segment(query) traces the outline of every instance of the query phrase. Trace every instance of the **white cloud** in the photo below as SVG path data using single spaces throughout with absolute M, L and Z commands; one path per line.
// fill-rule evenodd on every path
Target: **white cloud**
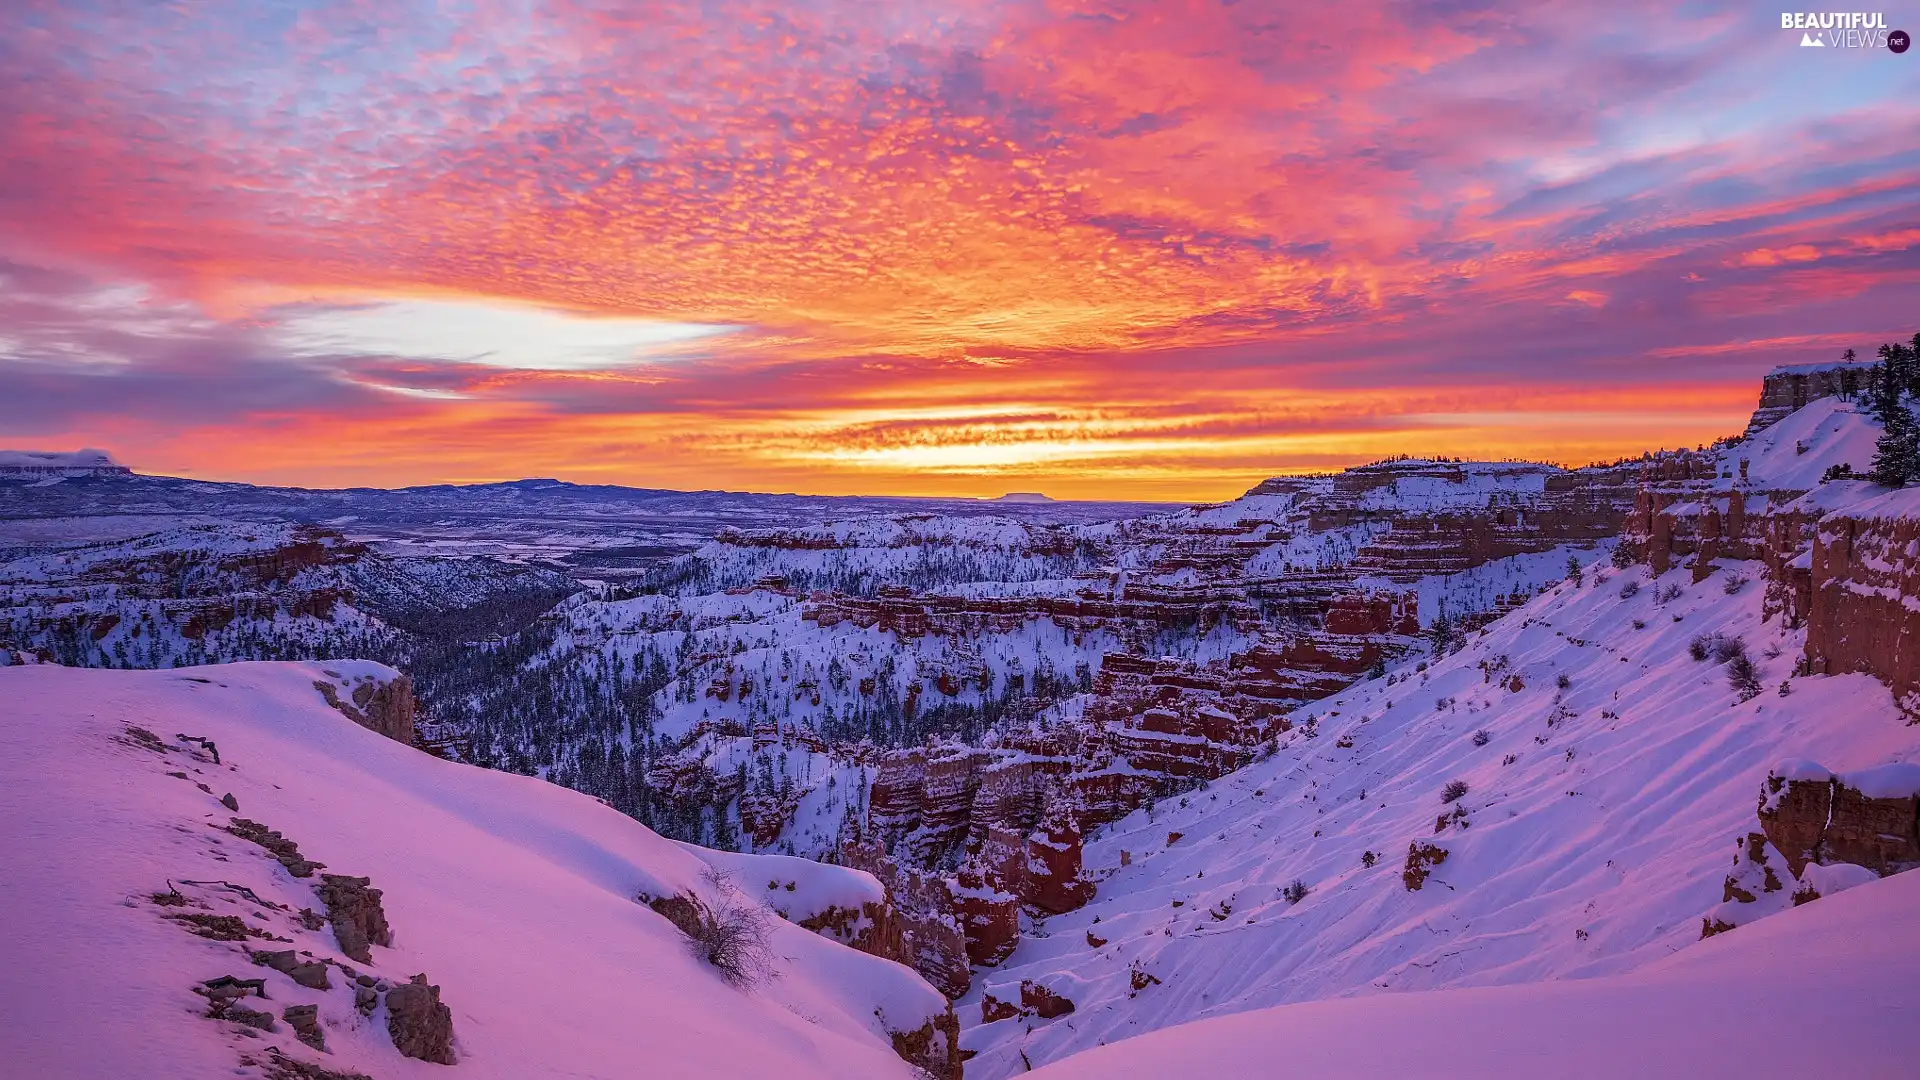
M 374 355 L 410 359 L 473 363 L 523 370 L 590 370 L 615 368 L 679 351 L 691 342 L 731 332 L 732 326 L 599 316 L 504 302 L 407 299 L 344 307 L 282 309 L 277 314 L 276 335 L 287 350 L 304 355 Z

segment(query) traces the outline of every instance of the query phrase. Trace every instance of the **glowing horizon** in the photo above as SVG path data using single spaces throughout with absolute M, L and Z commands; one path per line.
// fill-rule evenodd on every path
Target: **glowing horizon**
M 890 5 L 465 0 L 454 5 L 213 2 L 187 9 L 31 0 L 0 14 L 0 152 L 0 445 L 28 450 L 100 445 L 140 471 L 312 486 L 478 482 L 536 476 L 661 488 L 1218 500 L 1276 474 L 1334 468 L 1403 453 L 1587 463 L 1737 433 L 1769 368 L 1906 336 L 1920 297 L 1920 73 L 1911 56 L 1801 51 L 1772 15 L 1716 2 L 1691 8 L 1363 2 L 1328 5 L 967 0 Z

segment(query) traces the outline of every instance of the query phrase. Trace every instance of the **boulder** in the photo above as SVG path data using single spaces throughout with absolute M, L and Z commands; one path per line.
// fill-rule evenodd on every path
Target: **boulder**
M 1000 1000 L 990 993 L 983 995 L 981 1004 L 983 1025 L 1014 1017 L 1020 1014 L 1020 1009 L 1012 1003 Z
M 1023 980 L 1021 984 L 1021 997 L 1023 1009 L 1043 1019 L 1050 1019 L 1072 1013 L 1076 1007 L 1071 999 L 1030 980 Z
M 290 1027 L 301 1042 L 317 1050 L 325 1051 L 325 1037 L 318 1018 L 318 1006 L 311 1004 L 305 1005 L 292 1005 L 283 1010 L 282 1018 Z

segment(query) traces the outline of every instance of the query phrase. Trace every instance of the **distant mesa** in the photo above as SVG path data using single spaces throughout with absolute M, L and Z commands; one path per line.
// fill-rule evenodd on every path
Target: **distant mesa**
M 115 462 L 107 452 L 94 449 L 84 449 L 70 452 L 26 451 L 0 450 L 0 477 L 33 478 L 50 478 L 96 476 L 130 476 L 132 470 Z
M 1056 501 L 1042 493 L 1032 492 L 1009 492 L 993 501 L 1019 503 L 1050 503 Z

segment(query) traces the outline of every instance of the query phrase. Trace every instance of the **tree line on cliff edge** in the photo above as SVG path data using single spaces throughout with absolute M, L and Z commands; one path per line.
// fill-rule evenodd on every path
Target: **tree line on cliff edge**
M 1900 487 L 1920 479 L 1920 428 L 1907 404 L 1907 397 L 1920 397 L 1920 333 L 1915 333 L 1908 343 L 1883 343 L 1878 350 L 1879 361 L 1871 376 L 1871 408 L 1883 431 L 1876 444 L 1876 452 L 1868 475 L 1872 481 L 1890 487 Z M 1853 359 L 1852 350 L 1848 350 L 1844 359 Z

